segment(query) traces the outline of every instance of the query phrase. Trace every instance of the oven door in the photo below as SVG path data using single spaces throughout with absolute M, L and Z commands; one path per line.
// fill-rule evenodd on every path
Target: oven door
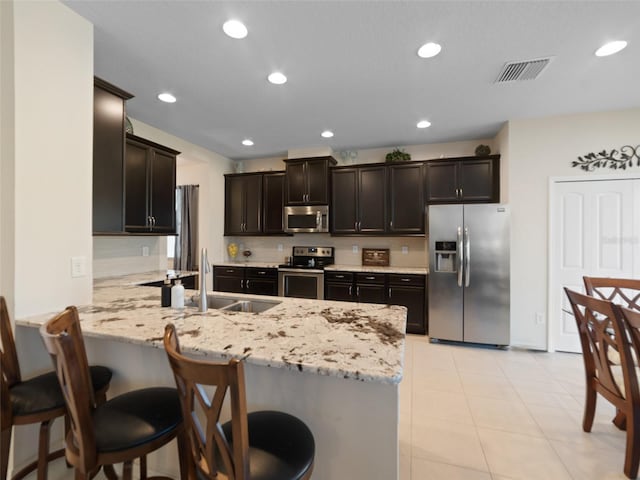
M 279 269 L 278 276 L 278 296 L 324 300 L 324 274 L 322 270 Z

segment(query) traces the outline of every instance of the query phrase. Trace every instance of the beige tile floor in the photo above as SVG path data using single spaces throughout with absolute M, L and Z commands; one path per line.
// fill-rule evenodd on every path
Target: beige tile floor
M 409 336 L 406 344 L 405 373 L 400 389 L 400 480 L 506 480 L 510 479 L 543 480 L 579 479 L 584 480 L 625 479 L 623 472 L 625 433 L 618 430 L 611 424 L 614 408 L 600 396 L 592 433 L 584 433 L 581 428 L 584 391 L 584 375 L 581 355 L 538 352 L 515 349 L 503 350 L 431 343 L 425 337 Z
M 427 337 L 409 336 L 406 345 L 405 375 L 400 387 L 400 480 L 561 480 L 565 479 L 596 480 L 626 479 L 622 472 L 624 456 L 625 434 L 610 424 L 615 410 L 600 396 L 592 434 L 583 433 L 581 426 L 583 398 L 583 369 L 581 355 L 535 352 L 516 349 L 499 350 L 429 343 Z M 51 465 L 49 480 L 64 480 L 72 478 L 62 462 L 58 461 Z

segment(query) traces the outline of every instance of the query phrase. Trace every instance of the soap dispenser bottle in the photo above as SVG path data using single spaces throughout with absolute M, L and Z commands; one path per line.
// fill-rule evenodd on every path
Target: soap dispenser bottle
M 167 275 L 161 288 L 161 307 L 167 307 L 171 306 L 171 282 L 168 275 Z
M 174 285 L 171 289 L 171 307 L 177 309 L 184 308 L 184 287 L 182 284 L 180 279 L 176 279 Z

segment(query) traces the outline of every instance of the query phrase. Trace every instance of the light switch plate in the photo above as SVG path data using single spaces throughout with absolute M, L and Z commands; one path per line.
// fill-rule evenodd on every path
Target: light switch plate
M 353 245 L 352 248 L 352 253 L 357 254 L 358 252 L 358 245 Z
M 278 244 L 277 246 L 277 250 L 278 252 L 282 252 L 283 250 L 283 244 Z
M 82 256 L 75 256 L 71 258 L 71 277 L 73 278 L 82 277 L 86 276 L 86 257 Z
M 402 246 L 401 249 L 402 254 L 408 254 L 408 246 Z
M 143 246 L 142 249 L 142 256 L 147 257 L 149 256 L 149 247 L 147 246 Z

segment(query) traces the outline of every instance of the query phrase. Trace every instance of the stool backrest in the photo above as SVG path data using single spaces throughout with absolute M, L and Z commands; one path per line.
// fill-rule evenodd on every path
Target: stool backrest
M 591 277 L 585 276 L 583 278 L 587 294 L 593 297 L 607 300 L 634 310 L 640 311 L 640 279 L 611 278 L 603 277 Z
M 8 388 L 21 381 L 21 377 L 16 348 L 10 319 L 6 302 L 4 297 L 0 295 L 0 361 L 1 375 Z
M 571 304 L 577 324 L 587 377 L 596 383 L 596 389 L 615 405 L 620 406 L 626 403 L 629 398 L 638 398 L 638 381 L 634 366 L 632 353 L 633 345 L 624 323 L 620 316 L 614 312 L 615 305 L 609 301 L 595 298 L 564 288 Z M 610 348 L 619 353 L 624 389 L 621 389 L 616 380 L 615 370 L 616 366 L 610 360 Z
M 248 432 L 246 398 L 243 362 L 233 359 L 226 363 L 215 363 L 191 359 L 182 355 L 175 327 L 171 323 L 165 327 L 164 344 L 175 378 L 183 412 L 183 417 L 194 463 L 201 477 L 210 479 L 249 480 L 248 452 Z M 220 413 L 228 390 L 230 395 L 232 431 L 232 443 L 224 435 L 220 421 Z M 227 478 L 220 471 L 217 458 L 221 458 Z M 216 387 L 211 398 L 204 387 Z
M 71 462 L 83 472 L 88 472 L 97 465 L 97 450 L 91 412 L 95 406 L 95 402 L 87 358 L 77 310 L 75 306 L 70 306 L 42 326 L 40 332 L 46 347 L 51 356 L 65 401 L 70 422 L 72 442 L 67 437 L 67 453 L 78 457 L 78 461 Z

